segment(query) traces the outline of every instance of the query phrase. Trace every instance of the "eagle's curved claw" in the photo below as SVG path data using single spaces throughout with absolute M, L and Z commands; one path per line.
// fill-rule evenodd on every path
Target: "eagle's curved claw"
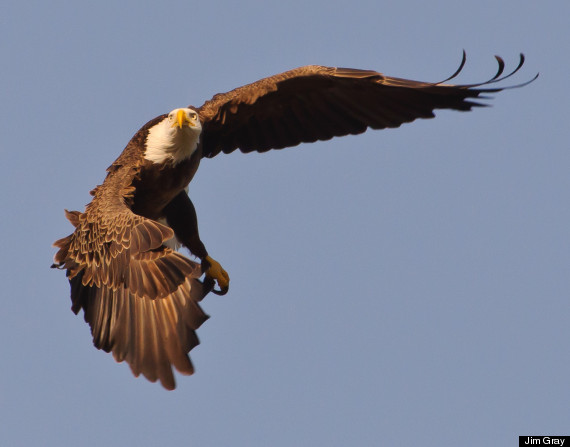
M 228 273 L 221 267 L 220 263 L 215 260 L 209 256 L 204 259 L 209 265 L 206 271 L 206 280 L 211 283 L 216 282 L 220 288 L 220 291 L 212 289 L 212 292 L 218 295 L 224 295 L 228 292 L 229 288 L 229 283 L 230 279 Z

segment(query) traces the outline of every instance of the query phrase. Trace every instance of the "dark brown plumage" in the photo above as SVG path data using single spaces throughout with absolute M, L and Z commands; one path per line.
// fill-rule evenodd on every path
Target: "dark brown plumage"
M 153 119 L 138 131 L 115 162 L 110 166 L 104 183 L 92 191 L 93 199 L 83 212 L 65 212 L 75 229 L 72 234 L 54 243 L 59 249 L 54 259 L 54 267 L 65 269 L 71 285 L 72 310 L 76 313 L 83 309 L 86 322 L 90 325 L 95 346 L 113 354 L 117 361 L 127 361 L 136 377 L 141 374 L 151 381 L 159 380 L 166 389 L 175 389 L 172 365 L 182 374 L 193 374 L 193 367 L 187 353 L 199 343 L 195 331 L 208 318 L 199 306 L 200 300 L 218 284 L 223 294 L 228 290 L 229 278 L 217 262 L 210 258 L 199 236 L 195 210 L 184 189 L 194 176 L 202 157 L 212 157 L 239 149 L 243 152 L 263 152 L 344 135 L 362 133 L 368 128 L 379 129 L 396 127 L 419 118 L 431 118 L 435 109 L 469 110 L 482 104 L 473 101 L 482 94 L 498 92 L 503 89 L 488 86 L 515 74 L 524 63 L 523 55 L 514 72 L 501 78 L 505 63 L 498 57 L 498 73 L 486 83 L 470 85 L 452 85 L 420 82 L 388 77 L 374 71 L 316 66 L 301 67 L 215 96 L 197 109 L 180 109 Z M 174 237 L 202 262 L 193 262 L 168 246 L 167 242 Z M 459 69 L 446 82 L 455 77 L 465 65 L 465 54 Z
M 491 88 L 487 85 L 506 79 L 518 71 L 524 63 L 524 57 L 521 53 L 519 65 L 508 75 L 501 78 L 505 63 L 497 56 L 499 67 L 496 75 L 488 81 L 480 84 L 460 85 L 448 85 L 443 83 L 455 78 L 463 68 L 466 60 L 464 52 L 461 65 L 451 77 L 440 83 L 429 83 L 389 77 L 375 71 L 317 66 L 300 67 L 215 96 L 198 109 L 203 123 L 203 156 L 210 158 L 221 152 L 229 153 L 238 148 L 243 152 L 263 151 L 293 146 L 303 142 L 312 142 L 350 134 L 359 134 L 370 128 L 375 129 L 394 128 L 418 118 L 432 118 L 434 109 L 450 109 L 468 112 L 473 107 L 484 105 L 471 100 L 485 93 L 499 92 L 503 88 Z

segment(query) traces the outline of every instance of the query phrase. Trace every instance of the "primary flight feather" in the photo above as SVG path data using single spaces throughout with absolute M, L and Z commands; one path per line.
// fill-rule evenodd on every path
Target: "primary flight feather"
M 76 229 L 72 234 L 55 242 L 57 249 L 53 267 L 65 269 L 71 286 L 72 311 L 77 314 L 82 308 L 86 322 L 90 324 L 94 346 L 112 354 L 118 362 L 127 361 L 135 377 L 141 374 L 154 383 L 158 379 L 167 390 L 176 388 L 172 366 L 182 374 L 192 374 L 194 370 L 187 353 L 199 343 L 195 330 L 208 318 L 198 304 L 210 291 L 224 295 L 229 289 L 229 275 L 208 253 L 199 236 L 196 212 L 186 190 L 202 159 L 237 150 L 244 152 L 264 152 L 349 134 L 359 134 L 368 129 L 394 128 L 418 118 L 432 118 L 434 109 L 468 110 L 483 105 L 475 100 L 485 93 L 494 93 L 505 89 L 490 86 L 518 72 L 524 61 L 522 54 L 518 66 L 503 78 L 504 63 L 498 56 L 498 73 L 486 83 L 465 85 L 445 84 L 463 69 L 466 53 L 455 74 L 441 83 L 429 83 L 389 77 L 375 71 L 317 66 L 300 67 L 215 96 L 198 108 L 185 107 L 157 117 L 145 124 L 133 137 L 116 161 L 108 168 L 105 180 L 90 193 L 94 196 L 84 212 L 66 211 L 66 216 Z M 175 250 L 181 244 L 201 261 L 195 263 Z

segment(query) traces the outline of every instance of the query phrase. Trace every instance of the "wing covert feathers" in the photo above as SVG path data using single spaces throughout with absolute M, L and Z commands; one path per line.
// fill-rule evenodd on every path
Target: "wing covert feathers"
M 76 228 L 74 233 L 53 243 L 59 249 L 54 258 L 54 266 L 66 269 L 71 286 L 72 311 L 77 314 L 83 308 L 85 321 L 90 325 L 95 347 L 111 353 L 118 362 L 126 361 L 135 376 L 143 375 L 152 382 L 159 380 L 166 389 L 175 389 L 172 365 L 182 374 L 192 374 L 194 370 L 187 353 L 200 342 L 195 331 L 208 317 L 199 306 L 199 301 L 209 292 L 198 278 L 203 274 L 201 265 L 162 245 L 174 235 L 172 229 L 155 221 L 134 214 L 125 206 L 116 206 L 101 200 L 107 188 L 105 184 L 96 191 L 94 200 L 87 208 L 85 213 L 66 211 L 66 216 Z
M 496 76 L 480 84 L 453 85 L 444 83 L 454 78 L 462 71 L 466 59 L 464 51 L 461 64 L 454 74 L 441 83 L 422 82 L 386 76 L 375 71 L 312 65 L 298 68 L 243 86 L 226 93 L 216 95 L 198 110 L 203 124 L 202 140 L 204 157 L 212 158 L 220 152 L 229 153 L 237 149 L 245 153 L 255 151 L 261 152 L 293 146 L 303 142 L 312 142 L 350 134 L 359 134 L 370 128 L 374 129 L 395 128 L 419 118 L 433 118 L 435 109 L 446 109 L 469 111 L 474 107 L 486 105 L 473 100 L 484 99 L 481 94 L 498 92 L 505 88 L 521 87 L 529 82 L 511 87 L 497 88 L 490 85 L 508 78 L 518 71 L 524 63 L 524 57 L 521 53 L 519 65 L 509 74 L 501 77 L 505 64 L 501 58 L 496 57 L 499 66 Z

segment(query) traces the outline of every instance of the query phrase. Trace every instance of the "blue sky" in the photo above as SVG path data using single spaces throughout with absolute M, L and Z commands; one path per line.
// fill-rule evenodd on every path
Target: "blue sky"
M 539 3 L 526 0 L 460 2 L 448 0 L 383 2 L 289 1 L 245 1 L 237 2 L 6 2 L 0 15 L 0 54 L 2 62 L 0 97 L 0 183 L 3 193 L 0 332 L 3 359 L 0 369 L 0 444 L 13 446 L 114 445 L 281 446 L 411 445 L 420 438 L 424 445 L 516 445 L 518 434 L 570 434 L 569 350 L 570 132 L 567 123 L 570 3 L 560 0 Z M 420 121 L 395 129 L 262 154 L 233 154 L 204 161 L 189 190 L 198 211 L 202 240 L 232 276 L 231 291 L 226 297 L 208 296 L 203 307 L 212 317 L 198 331 L 202 344 L 191 353 L 198 372 L 192 377 L 178 377 L 178 389 L 172 393 L 131 374 L 127 366 L 92 347 L 88 326 L 70 311 L 69 288 L 63 273 L 48 269 L 54 252 L 50 243 L 72 231 L 62 209 L 82 209 L 90 198 L 88 191 L 103 180 L 105 170 L 140 126 L 157 115 L 188 104 L 200 105 L 214 94 L 297 66 L 315 64 L 375 69 L 390 75 L 430 81 L 440 81 L 456 69 L 464 47 L 469 55 L 461 82 L 485 81 L 497 69 L 492 55 L 501 54 L 512 68 L 522 50 L 528 61 L 514 82 L 525 81 L 540 71 L 540 78 L 530 86 L 497 94 L 492 107 L 465 113 L 438 112 L 436 119 Z

